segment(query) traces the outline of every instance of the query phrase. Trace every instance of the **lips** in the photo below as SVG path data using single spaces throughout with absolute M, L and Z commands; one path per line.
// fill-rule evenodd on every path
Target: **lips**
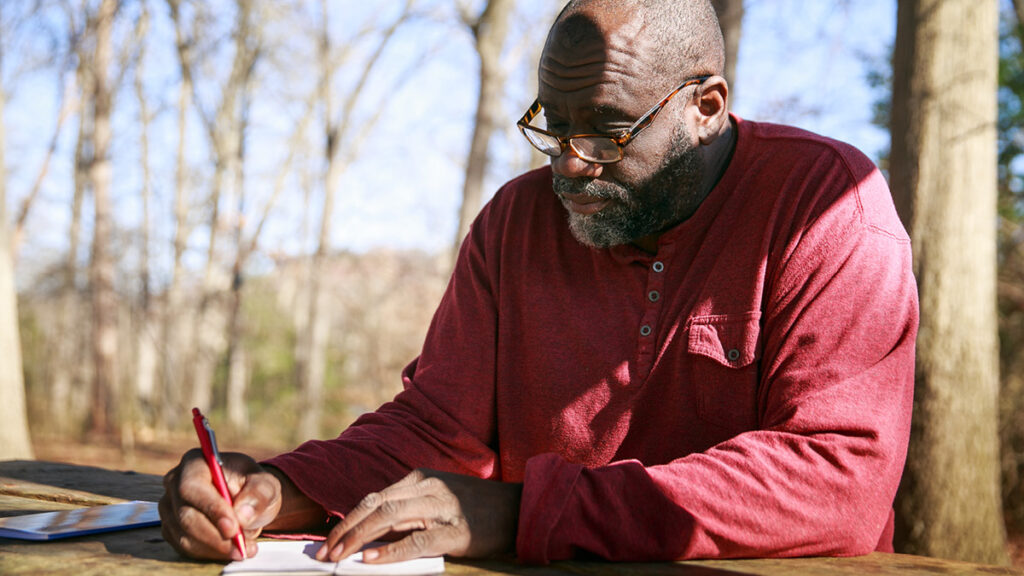
M 578 214 L 585 215 L 592 215 L 598 213 L 608 205 L 611 201 L 610 199 L 596 197 L 583 194 L 562 194 L 561 196 L 568 209 Z

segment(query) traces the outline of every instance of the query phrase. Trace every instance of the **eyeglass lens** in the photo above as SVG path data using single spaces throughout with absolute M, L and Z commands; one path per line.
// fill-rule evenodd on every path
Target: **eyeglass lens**
M 621 153 L 619 145 L 613 139 L 597 137 L 588 137 L 586 138 L 574 138 L 570 140 L 570 145 L 575 153 L 582 159 L 589 162 L 613 162 L 621 159 Z M 531 144 L 544 154 L 555 157 L 561 156 L 562 151 L 561 144 L 557 138 L 543 133 L 524 128 L 523 132 Z

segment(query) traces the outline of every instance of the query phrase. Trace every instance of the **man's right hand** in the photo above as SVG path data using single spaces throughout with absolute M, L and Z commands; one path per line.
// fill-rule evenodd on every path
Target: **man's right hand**
M 159 504 L 163 538 L 180 553 L 195 558 L 221 560 L 242 560 L 231 539 L 241 530 L 246 540 L 246 556 L 253 556 L 257 550 L 256 539 L 263 529 L 276 519 L 283 505 L 282 482 L 287 482 L 286 492 L 295 492 L 294 487 L 280 471 L 261 466 L 249 456 L 238 453 L 221 453 L 225 478 L 234 503 L 233 507 L 226 502 L 214 486 L 210 471 L 199 448 L 185 453 L 178 465 L 164 476 L 165 493 Z

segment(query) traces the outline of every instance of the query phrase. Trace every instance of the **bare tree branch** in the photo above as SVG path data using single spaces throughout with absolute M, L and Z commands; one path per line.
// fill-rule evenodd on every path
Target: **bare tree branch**
M 351 118 L 365 86 L 385 50 L 390 43 L 398 29 L 410 18 L 412 8 L 417 0 L 406 0 L 405 5 L 400 15 L 389 27 L 384 30 L 380 39 L 373 52 L 365 64 L 357 82 L 351 92 L 351 97 L 346 98 L 340 118 L 331 129 L 329 135 L 329 142 L 337 143 L 339 138 L 345 136 L 350 128 Z M 334 146 L 335 154 L 338 148 Z
M 65 81 L 61 91 L 58 118 L 41 165 L 29 193 L 23 198 L 18 211 L 11 240 L 11 257 L 16 260 L 30 211 L 40 191 L 48 173 L 50 163 L 58 145 L 64 124 L 69 116 L 78 109 L 78 99 L 70 95 L 73 89 L 72 83 Z M 64 65 L 69 67 L 70 57 Z M 66 70 L 61 73 L 62 79 Z
M 276 202 L 283 190 L 292 164 L 314 115 L 317 101 L 317 92 L 313 91 L 307 98 L 305 110 L 290 138 L 287 147 L 288 152 L 277 173 L 271 196 L 265 204 L 259 221 L 247 245 L 245 252 L 246 257 L 257 250 L 261 234 Z

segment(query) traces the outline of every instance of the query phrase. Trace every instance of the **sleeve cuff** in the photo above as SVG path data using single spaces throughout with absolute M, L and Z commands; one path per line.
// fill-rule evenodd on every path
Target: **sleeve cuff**
M 526 465 L 516 544 L 518 558 L 522 563 L 537 564 L 546 564 L 552 561 L 571 557 L 574 552 L 569 541 L 558 543 L 551 541 L 556 527 L 572 500 L 572 493 L 584 466 L 566 462 L 556 454 L 543 454 L 530 459 Z

